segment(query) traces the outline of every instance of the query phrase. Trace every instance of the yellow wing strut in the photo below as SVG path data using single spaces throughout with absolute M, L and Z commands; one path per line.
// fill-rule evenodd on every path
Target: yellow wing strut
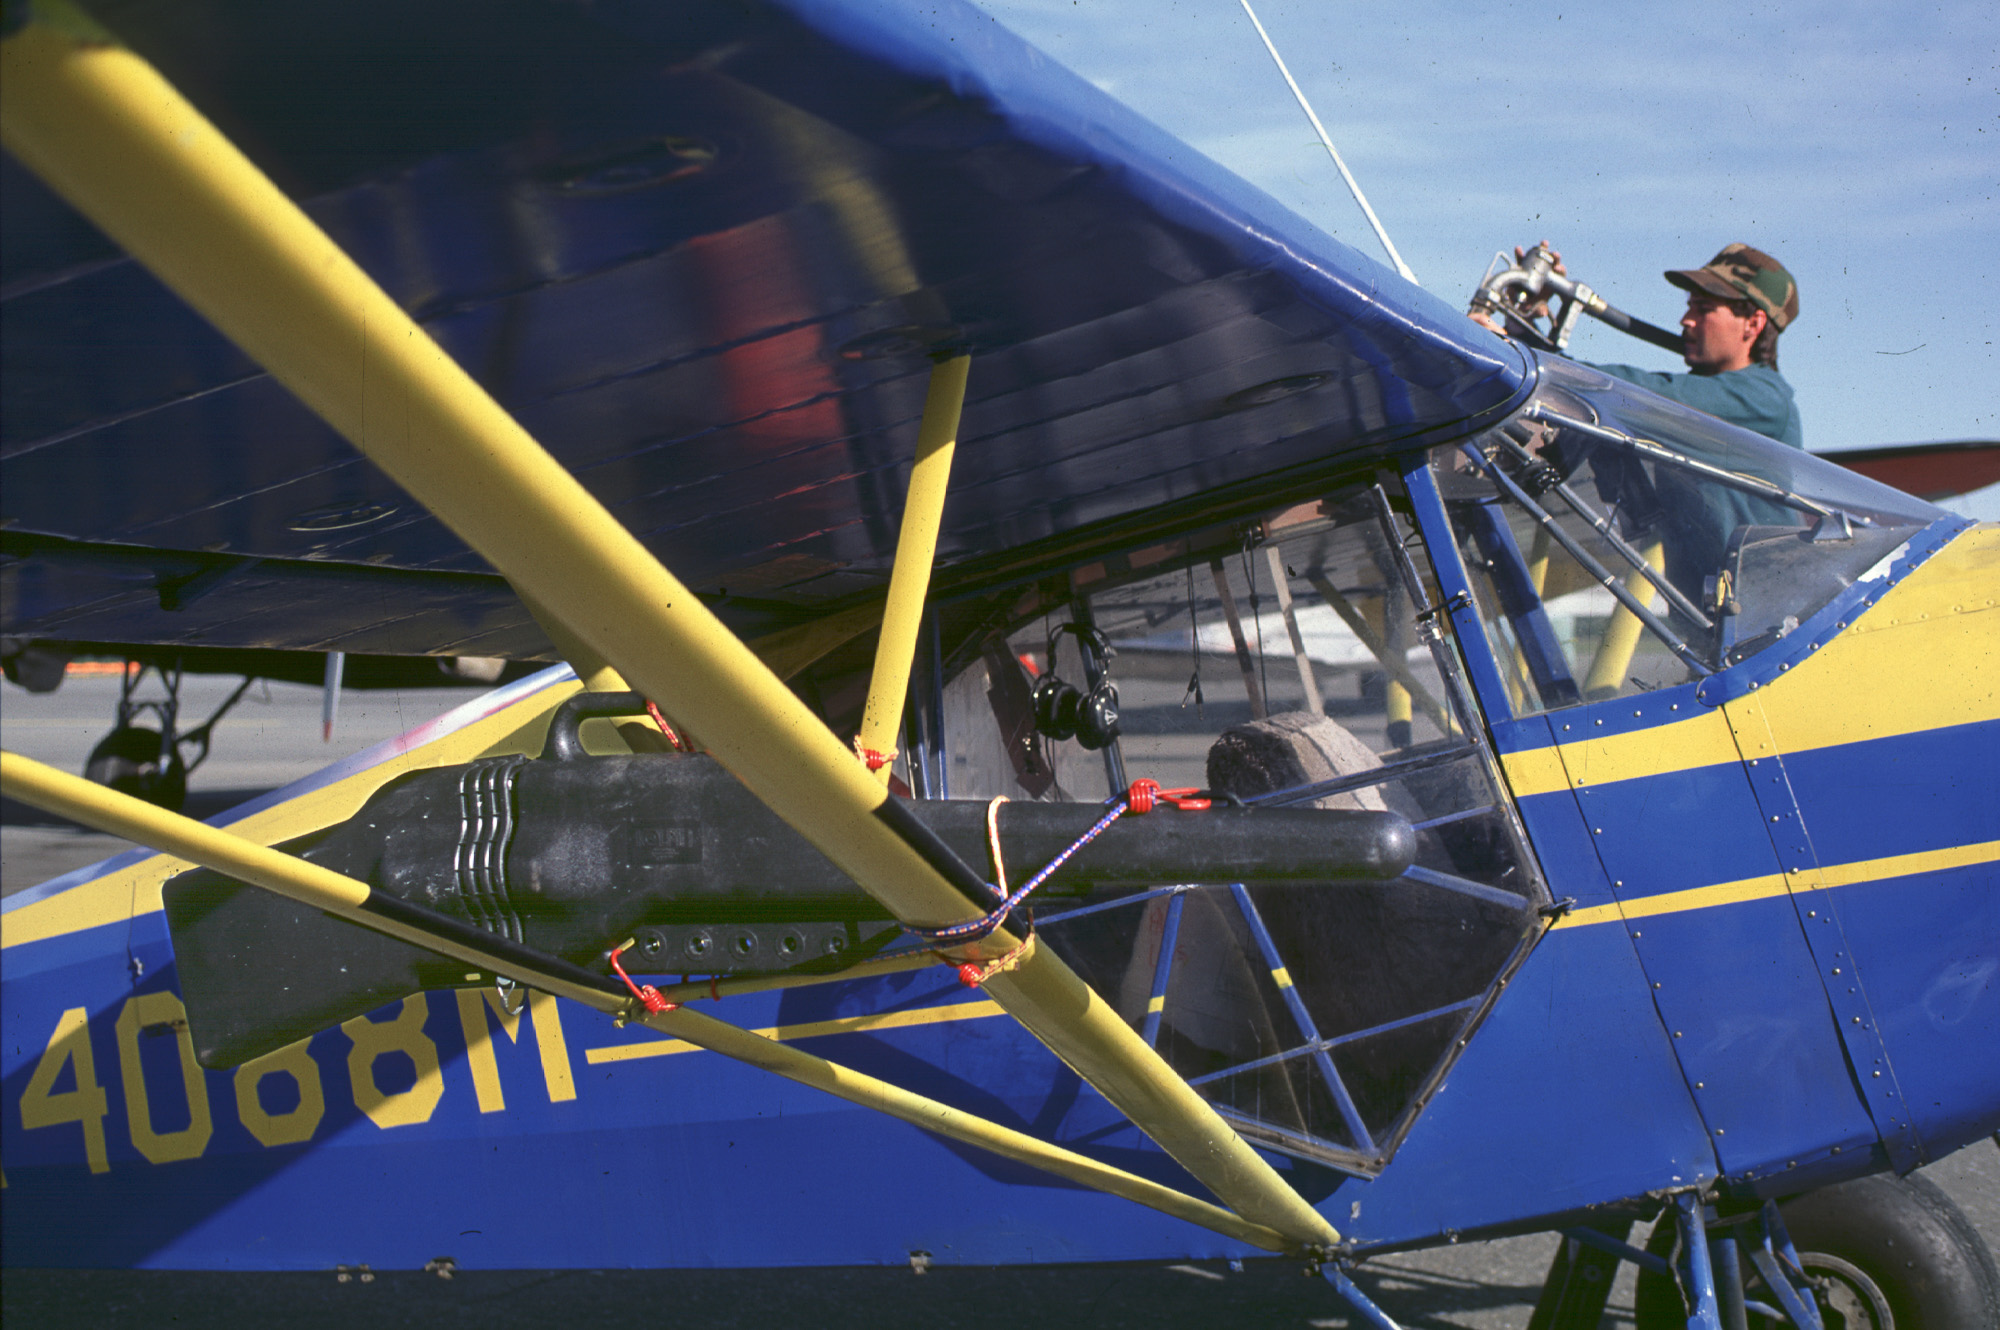
M 873 669 L 856 747 L 886 755 L 893 749 L 899 730 L 950 477 L 970 360 L 962 354 L 934 365 L 930 380 Z M 885 762 L 875 774 L 886 788 L 891 768 Z
M 34 22 L 0 44 L 0 134 L 7 148 L 421 501 L 525 595 L 557 613 L 574 635 L 672 716 L 693 718 L 705 746 L 752 791 L 903 921 L 934 926 L 977 918 L 979 910 L 945 875 L 950 865 L 918 851 L 887 792 L 825 725 L 327 237 L 148 64 L 128 50 Z M 1335 1243 L 1339 1234 L 1101 999 L 1045 947 L 1016 970 L 992 977 L 987 993 L 1243 1218 L 1304 1246 Z M 994 956 L 1012 950 L 1017 940 L 997 931 L 984 946 Z
M 368 910 L 373 890 L 363 882 L 9 752 L 0 752 L 0 786 L 10 798 L 161 850 L 388 935 L 605 1012 L 625 1011 L 629 1002 L 621 995 L 522 966 L 517 957 L 480 950 Z M 633 1017 L 653 1031 L 740 1060 L 937 1133 L 1139 1203 L 1270 1251 L 1283 1251 L 1296 1245 L 1277 1233 L 1206 1202 L 708 1016 L 680 1009 Z

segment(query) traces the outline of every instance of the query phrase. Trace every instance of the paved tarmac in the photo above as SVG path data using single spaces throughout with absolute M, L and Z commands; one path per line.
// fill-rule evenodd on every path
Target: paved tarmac
M 921 1277 L 906 1269 L 812 1269 L 753 1271 L 457 1271 L 448 1279 L 417 1271 L 386 1271 L 342 1282 L 332 1272 L 289 1274 L 7 1270 L 0 1280 L 0 1313 L 9 1329 L 82 1326 L 103 1330 L 171 1325 L 203 1330 L 344 1327 L 492 1330 L 577 1324 L 699 1330 L 793 1326 L 829 1330 L 1014 1330 L 1033 1325 L 1147 1329 L 1363 1326 L 1330 1289 L 1284 1261 L 1251 1261 L 1240 1272 L 1218 1262 L 989 1269 L 934 1266 Z M 332 744 L 320 743 L 320 694 L 315 688 L 261 684 L 216 729 L 214 753 L 190 780 L 189 813 L 204 818 L 398 733 L 478 693 L 477 689 L 346 693 Z M 1356 1281 L 1408 1330 L 1520 1330 L 1526 1323 L 1557 1239 L 1537 1235 L 1378 1258 L 1362 1267 Z M 37 696 L 0 684 L 0 741 L 6 748 L 76 772 L 111 721 L 119 690 L 115 676 L 72 677 L 54 694 Z M 0 811 L 0 891 L 12 892 L 122 851 L 127 844 L 7 801 Z M 1989 1245 L 2000 1248 L 2000 1148 L 1985 1140 L 1924 1170 L 1962 1206 Z M 188 724 L 203 721 L 236 681 L 190 678 L 182 696 Z M 1632 1279 L 1628 1268 L 1612 1294 L 1605 1327 L 1632 1326 Z

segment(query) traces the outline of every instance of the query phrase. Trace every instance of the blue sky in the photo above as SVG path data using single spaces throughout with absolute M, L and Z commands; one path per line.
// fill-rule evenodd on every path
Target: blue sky
M 1468 297 L 1496 249 L 1547 238 L 1562 251 L 1572 273 L 1628 312 L 1673 327 L 1685 298 L 1661 279 L 1663 268 L 1699 266 L 1727 242 L 1742 240 L 1775 254 L 1798 278 L 1802 312 L 1781 343 L 1781 369 L 1799 392 L 1808 446 L 1817 452 L 1933 439 L 2000 438 L 2000 20 L 1993 4 L 1685 3 L 1675 6 L 1542 4 L 1251 0 L 1403 256 L 1426 288 L 1457 303 Z M 1086 78 L 1350 244 L 1379 257 L 1382 252 L 1235 0 L 977 0 L 981 7 Z M 1578 357 L 1677 370 L 1676 358 L 1589 321 L 1571 345 Z M 2000 520 L 2000 486 L 1962 506 Z

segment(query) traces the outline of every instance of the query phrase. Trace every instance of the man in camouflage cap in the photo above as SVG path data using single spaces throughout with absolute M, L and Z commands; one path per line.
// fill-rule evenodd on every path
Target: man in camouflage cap
M 1767 317 L 1753 339 L 1749 359 L 1776 368 L 1776 336 L 1798 316 L 1797 286 L 1788 271 L 1769 255 L 1739 242 L 1728 245 L 1702 268 L 1666 272 L 1668 282 L 1691 293 L 1704 293 L 1727 305 L 1737 306 L 1737 314 L 1747 323 L 1751 314 L 1760 311 Z M 1733 360 L 1736 354 L 1732 343 L 1725 354 Z M 1685 318 L 1682 329 L 1689 331 Z
M 1602 371 L 1791 446 L 1803 448 L 1802 429 L 1793 391 L 1777 370 L 1778 335 L 1798 316 L 1798 289 L 1790 273 L 1770 255 L 1744 244 L 1733 242 L 1701 268 L 1666 271 L 1665 280 L 1688 292 L 1688 306 L 1680 322 L 1689 373 L 1662 373 L 1620 364 L 1595 365 Z
M 1665 272 L 1666 280 L 1688 292 L 1688 307 L 1680 322 L 1687 373 L 1650 371 L 1623 364 L 1595 364 L 1594 368 L 1783 443 L 1803 448 L 1802 428 L 1792 388 L 1777 371 L 1778 335 L 1798 316 L 1797 286 L 1789 272 L 1770 255 L 1742 243 L 1733 243 L 1700 268 Z M 1475 315 L 1486 326 L 1495 327 L 1488 319 Z M 1558 256 L 1555 271 L 1564 271 Z

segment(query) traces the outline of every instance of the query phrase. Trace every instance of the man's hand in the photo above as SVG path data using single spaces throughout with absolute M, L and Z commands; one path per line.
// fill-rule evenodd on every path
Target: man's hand
M 1539 300 L 1531 306 L 1521 310 L 1508 312 L 1509 317 L 1530 324 L 1534 321 L 1549 318 L 1549 312 L 1546 300 Z M 1483 311 L 1471 311 L 1467 316 L 1474 322 L 1504 337 L 1508 335 L 1507 328 Z M 1547 251 L 1552 261 L 1550 271 L 1558 275 L 1568 276 L 1560 255 L 1544 240 L 1536 246 Z M 1527 267 L 1530 248 L 1516 245 L 1514 249 L 1517 267 Z
M 1554 250 L 1546 240 L 1541 240 L 1536 248 L 1545 249 L 1552 258 L 1551 270 L 1555 275 L 1567 276 L 1567 271 L 1559 252 Z M 1523 317 L 1531 321 L 1548 318 L 1550 314 L 1546 300 L 1541 300 L 1521 312 Z M 1514 249 L 1517 266 L 1526 267 L 1530 250 L 1517 245 Z
M 1548 249 L 1553 261 L 1551 270 L 1557 274 L 1567 276 L 1567 271 L 1559 252 L 1555 250 L 1544 240 L 1537 243 L 1539 248 Z M 1524 247 L 1516 246 L 1514 250 L 1518 266 L 1525 266 L 1528 251 Z

